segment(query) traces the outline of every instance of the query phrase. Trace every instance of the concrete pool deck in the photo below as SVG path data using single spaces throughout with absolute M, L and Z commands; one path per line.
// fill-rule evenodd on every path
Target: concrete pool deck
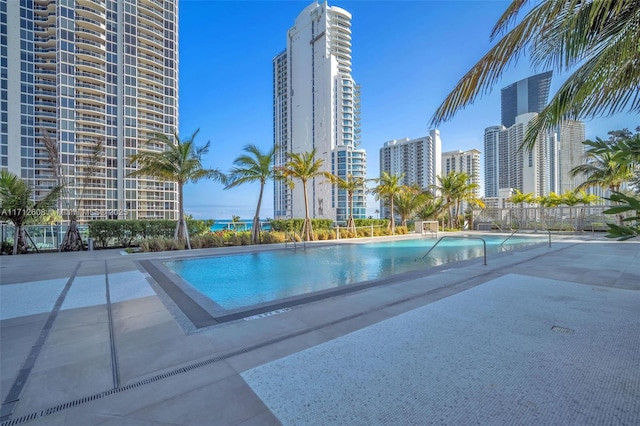
M 430 273 L 284 309 L 280 312 L 195 329 L 187 317 L 141 265 L 141 261 L 195 254 L 175 253 L 123 255 L 117 250 L 0 257 L 0 396 L 4 426 L 22 424 L 57 425 L 170 425 L 444 424 L 640 424 L 640 241 L 619 242 L 587 234 L 576 236 L 552 236 L 554 243 L 488 257 L 487 267 L 480 258 L 433 269 Z M 256 248 L 244 247 L 198 251 L 198 255 L 245 252 Z

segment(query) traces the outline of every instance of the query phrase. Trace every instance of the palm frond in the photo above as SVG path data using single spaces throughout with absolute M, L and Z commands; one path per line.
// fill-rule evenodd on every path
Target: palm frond
M 625 111 L 636 113 L 640 111 L 640 52 L 638 48 L 638 32 L 640 28 L 640 2 L 636 0 L 541 0 L 516 24 L 516 18 L 532 0 L 514 0 L 497 22 L 491 37 L 503 36 L 496 44 L 460 81 L 436 111 L 430 121 L 433 126 L 451 118 L 456 113 L 490 90 L 499 79 L 506 67 L 516 62 L 527 47 L 529 52 L 533 69 L 550 68 L 562 71 L 575 69 L 542 112 L 532 122 L 528 128 L 523 148 L 531 150 L 536 143 L 537 135 L 541 134 L 564 120 L 581 120 L 610 115 Z

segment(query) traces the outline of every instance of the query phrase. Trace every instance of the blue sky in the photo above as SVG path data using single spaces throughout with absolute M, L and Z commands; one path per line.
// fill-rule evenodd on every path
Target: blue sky
M 461 77 L 491 46 L 489 38 L 492 27 L 510 2 L 499 0 L 336 1 L 328 3 L 346 9 L 352 14 L 352 76 L 361 86 L 362 148 L 366 149 L 368 158 L 368 177 L 373 178 L 379 175 L 379 150 L 387 140 L 426 136 L 431 115 Z M 205 166 L 227 172 L 246 145 L 252 143 L 266 150 L 272 146 L 272 58 L 286 47 L 286 34 L 297 16 L 311 1 L 250 1 L 180 0 L 180 56 L 179 131 L 183 138 L 200 129 L 196 140 L 199 146 L 210 140 L 212 149 L 204 158 Z M 473 149 L 483 150 L 483 134 L 486 127 L 500 123 L 500 88 L 535 73 L 525 59 L 509 69 L 490 93 L 439 127 L 444 151 Z M 197 218 L 230 219 L 233 214 L 247 220 L 253 217 L 259 189 L 258 185 L 246 185 L 224 191 L 221 183 L 202 181 L 185 187 L 185 211 Z M 606 131 L 640 125 L 636 115 L 620 114 L 612 117 L 586 122 L 587 138 L 606 137 Z M 273 217 L 272 185 L 268 183 L 261 208 L 261 218 Z M 554 73 L 551 92 L 555 92 L 567 75 Z M 368 202 L 368 214 L 373 215 L 378 205 L 371 197 Z

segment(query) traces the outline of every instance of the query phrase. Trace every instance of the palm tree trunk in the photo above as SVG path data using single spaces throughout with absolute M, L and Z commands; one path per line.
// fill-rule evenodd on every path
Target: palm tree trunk
M 309 208 L 307 188 L 307 182 L 303 180 L 303 186 L 305 206 L 305 220 L 303 226 L 303 233 L 306 241 L 311 241 L 313 237 L 313 234 L 311 222 L 309 215 Z
M 191 250 L 191 247 L 189 234 L 186 221 L 186 218 L 183 216 L 182 220 L 185 233 L 185 235 L 186 245 L 187 249 Z
M 618 213 L 616 216 L 617 225 L 622 227 L 623 223 L 624 216 L 622 213 Z M 610 192 L 619 192 L 621 186 L 617 185 L 613 185 L 609 187 Z M 622 203 L 618 201 L 617 200 L 616 204 L 619 205 Z
M 188 236 L 188 231 L 185 218 L 184 217 L 183 187 L 183 182 L 179 181 L 178 184 L 178 193 L 179 211 L 179 215 L 177 227 L 174 237 L 177 240 L 181 240 L 185 241 L 187 249 L 191 250 L 190 240 Z
M 393 197 L 392 195 L 390 202 L 391 211 L 390 214 L 390 222 L 391 234 L 394 235 L 395 235 L 395 227 L 394 210 L 394 206 Z
M 259 219 L 260 214 L 261 202 L 265 183 L 261 182 L 259 197 L 257 206 L 253 221 L 252 230 L 252 244 L 259 244 L 259 238 L 261 229 L 260 228 L 260 217 Z
M 59 248 L 59 251 L 63 252 L 70 251 L 78 251 L 83 250 L 83 245 L 82 238 L 78 229 L 77 224 L 77 217 L 76 213 L 72 213 L 70 219 L 70 223 L 62 243 Z
M 17 253 L 19 244 L 20 230 L 21 226 L 17 225 L 19 224 L 14 223 L 15 230 L 14 237 L 14 241 L 12 254 L 15 256 Z
M 176 239 L 184 239 L 184 229 L 182 228 L 183 224 L 182 222 L 184 217 L 183 193 L 182 183 L 178 182 L 178 194 L 179 212 L 178 223 L 176 235 Z
M 355 233 L 356 231 L 354 218 L 353 213 L 353 195 L 351 192 L 349 195 L 349 215 L 348 220 L 347 227 L 351 232 Z

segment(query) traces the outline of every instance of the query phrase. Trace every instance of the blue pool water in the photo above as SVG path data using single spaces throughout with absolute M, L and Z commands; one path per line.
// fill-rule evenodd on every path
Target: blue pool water
M 483 256 L 482 241 L 470 239 L 445 239 L 422 261 L 421 257 L 436 243 L 435 239 L 419 238 L 408 240 L 359 244 L 349 244 L 293 250 L 287 250 L 164 262 L 166 266 L 195 288 L 225 309 L 236 309 L 289 297 L 366 281 L 446 263 Z M 487 254 L 544 242 L 544 237 L 525 237 L 511 238 L 501 247 L 505 236 L 484 236 L 487 243 Z

